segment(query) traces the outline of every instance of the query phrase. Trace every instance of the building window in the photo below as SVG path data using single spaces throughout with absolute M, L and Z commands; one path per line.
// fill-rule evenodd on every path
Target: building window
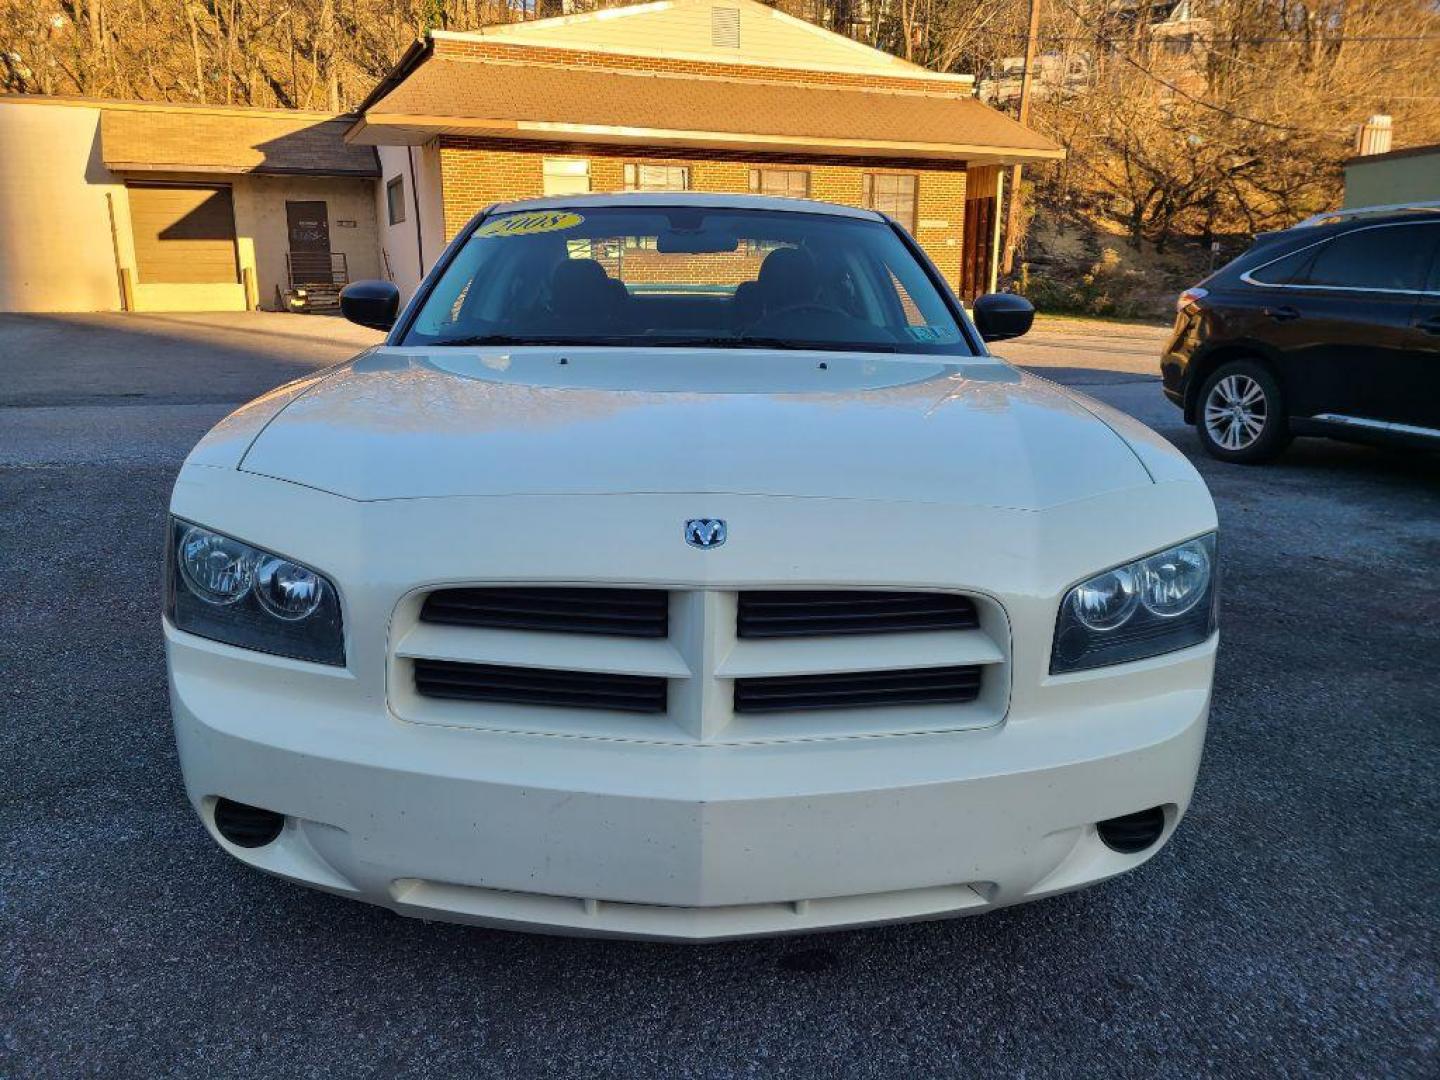
M 405 197 L 403 176 L 396 176 L 387 182 L 386 189 L 389 224 L 394 225 L 405 222 Z
M 913 234 L 916 226 L 916 205 L 917 177 L 912 174 L 868 173 L 863 176 L 863 198 L 864 206 L 890 215 Z
M 752 193 L 773 196 L 800 198 L 808 198 L 810 174 L 804 170 L 750 169 L 749 188 Z
M 685 191 L 690 189 L 690 170 L 688 166 L 659 165 L 628 163 L 624 164 L 624 184 L 627 191 Z
M 589 159 L 563 158 L 545 158 L 543 162 L 543 194 L 547 196 L 586 193 L 591 192 Z

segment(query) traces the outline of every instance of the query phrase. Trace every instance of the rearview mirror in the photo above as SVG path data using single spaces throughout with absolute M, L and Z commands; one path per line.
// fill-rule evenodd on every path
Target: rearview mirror
M 369 328 L 388 331 L 392 328 L 397 318 L 399 307 L 399 291 L 396 285 L 388 281 L 374 280 L 363 280 L 349 284 L 341 290 L 339 301 L 342 314 L 350 321 Z
M 973 320 L 983 340 L 987 342 L 1004 340 L 1022 336 L 1031 329 L 1035 313 L 1033 305 L 1023 297 L 1012 293 L 990 293 L 979 297 L 974 303 Z
M 706 230 L 692 232 L 673 231 L 659 233 L 656 246 L 660 254 L 704 254 L 733 252 L 738 248 L 739 240 L 735 234 Z

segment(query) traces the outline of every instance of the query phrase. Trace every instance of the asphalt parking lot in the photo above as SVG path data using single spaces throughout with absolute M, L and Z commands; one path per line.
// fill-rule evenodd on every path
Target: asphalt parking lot
M 360 349 L 379 335 L 320 317 L 0 316 L 0 839 L 1 1077 L 82 1075 L 619 1077 L 826 1076 L 1437 1076 L 1440 1062 L 1440 459 L 1319 442 L 1299 442 L 1277 466 L 1247 470 L 1206 460 L 1153 377 L 1162 331 L 1055 320 L 999 352 L 1137 415 L 1185 450 L 1202 470 L 1219 504 L 1223 550 L 1223 638 L 1207 752 L 1191 814 L 1171 844 L 1142 870 L 1096 889 L 968 920 L 698 948 L 554 939 L 411 921 L 261 876 L 228 859 L 208 839 L 184 799 L 169 728 L 158 614 L 159 547 L 169 488 L 184 452 L 235 403 Z

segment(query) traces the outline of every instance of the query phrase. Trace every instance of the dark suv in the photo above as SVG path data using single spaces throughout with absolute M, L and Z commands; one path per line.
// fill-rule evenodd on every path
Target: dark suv
M 1202 444 L 1211 455 L 1229 462 L 1260 462 L 1276 456 L 1294 435 L 1317 435 L 1356 441 L 1397 441 L 1440 450 L 1440 207 L 1440 203 L 1399 207 L 1378 207 L 1320 215 L 1287 230 L 1258 237 L 1250 250 L 1181 296 L 1173 336 L 1161 360 L 1165 393 L 1197 428 Z

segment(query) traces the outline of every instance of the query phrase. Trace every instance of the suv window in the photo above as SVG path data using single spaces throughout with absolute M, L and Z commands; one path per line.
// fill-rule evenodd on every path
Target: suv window
M 1335 237 L 1318 251 L 1308 271 L 1293 283 L 1329 287 L 1405 291 L 1423 290 L 1440 230 L 1424 225 L 1396 225 L 1363 228 Z
M 1307 246 L 1300 250 L 1279 258 L 1252 271 L 1248 275 L 1249 279 L 1259 284 L 1272 285 L 1281 285 L 1293 283 L 1316 253 L 1314 246 Z

